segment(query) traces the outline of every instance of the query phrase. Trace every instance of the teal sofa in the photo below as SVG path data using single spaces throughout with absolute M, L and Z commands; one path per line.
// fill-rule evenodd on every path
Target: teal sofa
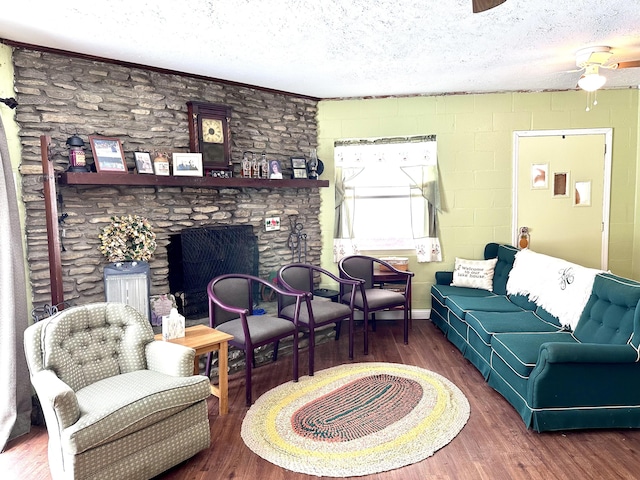
M 497 258 L 491 291 L 475 288 L 451 286 L 454 272 L 436 272 L 436 284 L 431 287 L 431 320 L 480 372 L 491 386 L 508 400 L 521 416 L 526 426 L 537 431 L 601 428 L 640 428 L 640 359 L 638 345 L 640 341 L 640 283 L 608 273 L 595 274 L 591 293 L 574 330 L 563 327 L 558 319 L 523 295 L 508 295 L 507 282 L 518 250 L 511 246 L 491 243 L 485 246 L 484 259 Z

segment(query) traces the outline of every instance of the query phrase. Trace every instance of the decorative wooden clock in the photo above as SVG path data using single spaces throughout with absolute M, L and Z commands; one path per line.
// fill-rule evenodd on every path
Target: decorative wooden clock
M 230 170 L 232 165 L 231 159 L 230 124 L 231 108 L 225 105 L 193 101 L 187 102 L 189 123 L 190 151 L 196 153 L 202 153 L 205 175 L 210 175 L 211 171 Z

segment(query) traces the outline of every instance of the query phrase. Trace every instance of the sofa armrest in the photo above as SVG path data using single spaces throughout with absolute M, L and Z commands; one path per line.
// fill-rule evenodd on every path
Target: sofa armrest
M 195 350 L 184 346 L 166 341 L 158 340 L 148 343 L 146 349 L 147 369 L 173 376 L 184 377 L 193 375 L 194 370 Z
M 58 430 L 61 431 L 77 422 L 80 417 L 80 411 L 79 406 L 75 392 L 52 371 L 46 369 L 38 372 L 31 376 L 31 381 L 37 393 L 42 407 L 55 415 Z M 51 417 L 49 414 L 46 421 L 50 421 Z
M 453 281 L 453 272 L 451 271 L 436 271 L 435 274 L 436 284 L 439 285 L 450 285 Z
M 553 342 L 541 345 L 537 362 L 529 377 L 527 388 L 527 402 L 531 408 L 568 408 L 614 406 L 640 406 L 640 389 L 632 388 L 640 377 L 640 364 L 636 350 L 631 345 L 577 344 L 557 343 Z
M 629 345 L 617 345 L 599 344 L 581 343 L 577 344 L 552 342 L 542 344 L 540 348 L 539 358 L 543 358 L 548 363 L 631 363 L 638 361 L 638 353 L 634 348 Z

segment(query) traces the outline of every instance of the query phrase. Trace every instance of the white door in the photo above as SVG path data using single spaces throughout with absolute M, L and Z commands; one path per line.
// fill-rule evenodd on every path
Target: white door
M 606 269 L 608 264 L 608 249 L 611 129 L 592 130 L 542 131 L 514 132 L 514 244 L 518 245 L 517 238 L 521 227 L 528 227 L 531 250 L 560 258 L 589 267 Z

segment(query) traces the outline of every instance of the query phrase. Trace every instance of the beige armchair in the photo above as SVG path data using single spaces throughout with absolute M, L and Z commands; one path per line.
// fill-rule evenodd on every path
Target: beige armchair
M 206 399 L 210 393 L 209 381 L 205 376 L 193 376 L 194 350 L 168 342 L 156 341 L 150 323 L 132 307 L 117 303 L 98 303 L 66 309 L 27 328 L 24 338 L 26 354 L 31 380 L 43 409 L 49 436 L 49 465 L 53 479 L 148 479 L 189 458 L 210 445 L 210 432 Z

